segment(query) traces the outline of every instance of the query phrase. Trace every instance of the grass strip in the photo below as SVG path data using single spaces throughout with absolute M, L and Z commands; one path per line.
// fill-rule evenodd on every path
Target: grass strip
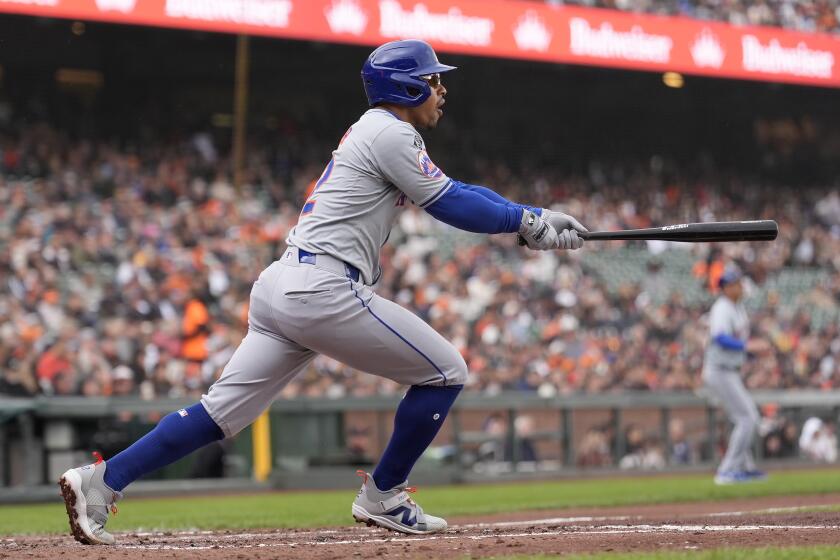
M 416 497 L 427 512 L 444 516 L 460 516 L 538 510 L 552 510 L 577 507 L 602 507 L 665 503 L 715 501 L 743 498 L 840 492 L 840 470 L 797 470 L 773 473 L 768 481 L 745 485 L 715 486 L 710 475 L 692 475 L 551 481 L 421 488 Z M 248 495 L 180 497 L 132 500 L 129 486 L 126 500 L 120 504 L 120 514 L 112 518 L 107 527 L 114 531 L 157 530 L 275 528 L 340 526 L 351 523 L 350 506 L 355 495 L 357 481 L 351 478 L 346 491 L 288 492 L 272 492 Z M 0 506 L 0 535 L 60 533 L 68 529 L 63 503 Z

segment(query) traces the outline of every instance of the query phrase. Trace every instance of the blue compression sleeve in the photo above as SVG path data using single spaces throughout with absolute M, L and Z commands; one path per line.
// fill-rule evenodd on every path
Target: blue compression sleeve
M 509 206 L 516 206 L 533 211 L 540 216 L 543 209 L 515 203 L 509 200 L 490 189 L 482 186 L 463 183 L 454 180 L 453 183 L 457 183 L 462 189 L 466 189 L 477 193 L 495 202 Z
M 483 192 L 477 192 L 474 186 L 469 185 L 453 180 L 448 190 L 433 203 L 425 208 L 427 212 L 437 219 L 462 230 L 478 233 L 513 233 L 518 231 L 521 221 L 524 207 L 510 202 L 488 189 L 481 188 Z M 504 201 L 500 202 L 488 196 L 487 192 Z
M 745 348 L 745 342 L 733 336 L 724 334 L 720 334 L 713 338 L 714 342 L 726 349 L 731 350 L 743 351 Z

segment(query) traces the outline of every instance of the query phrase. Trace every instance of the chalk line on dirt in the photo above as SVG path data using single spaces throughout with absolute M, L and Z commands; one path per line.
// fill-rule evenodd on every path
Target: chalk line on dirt
M 118 545 L 119 548 L 130 549 L 163 550 L 192 550 L 238 548 L 258 548 L 279 547 L 294 548 L 298 546 L 330 546 L 379 543 L 394 543 L 423 542 L 445 540 L 479 540 L 491 538 L 509 538 L 590 535 L 643 533 L 679 533 L 716 532 L 740 532 L 778 529 L 807 531 L 812 530 L 839 530 L 840 526 L 836 525 L 681 525 L 665 524 L 661 525 L 642 524 L 638 525 L 602 525 L 570 526 L 556 531 L 536 531 L 504 534 L 492 533 L 479 535 L 447 534 L 416 536 L 333 540 L 335 541 L 314 540 L 291 542 L 266 542 L 246 545 L 238 544 L 193 545 L 185 546 L 162 544 Z M 260 534 L 243 534 L 219 535 L 230 538 L 252 538 L 256 536 L 267 537 L 265 533 Z M 289 537 L 308 535 L 300 533 Z

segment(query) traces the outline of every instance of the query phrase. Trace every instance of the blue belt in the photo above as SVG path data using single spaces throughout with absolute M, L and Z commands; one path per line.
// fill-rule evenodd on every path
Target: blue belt
M 298 248 L 299 262 L 301 263 L 315 265 L 318 254 L 311 253 L 302 249 Z M 347 277 L 358 283 L 360 276 L 360 271 L 355 267 L 345 262 L 344 264 Z

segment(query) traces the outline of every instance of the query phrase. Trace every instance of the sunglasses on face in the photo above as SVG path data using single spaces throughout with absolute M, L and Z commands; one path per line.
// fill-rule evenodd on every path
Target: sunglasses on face
M 420 77 L 427 82 L 431 88 L 435 88 L 440 87 L 442 83 L 441 78 L 439 73 L 429 75 L 423 76 Z

